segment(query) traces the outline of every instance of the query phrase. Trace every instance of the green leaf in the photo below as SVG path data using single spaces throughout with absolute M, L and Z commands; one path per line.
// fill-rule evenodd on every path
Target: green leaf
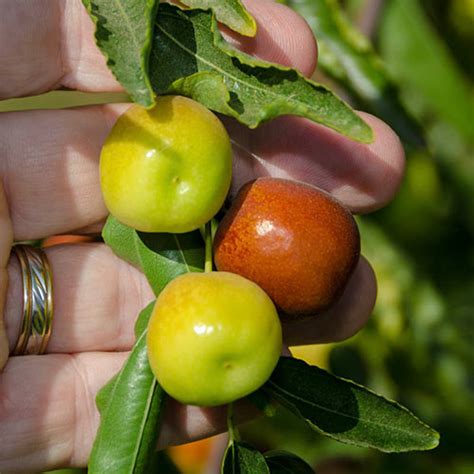
M 82 0 L 96 26 L 95 36 L 97 44 L 107 59 L 107 65 L 134 101 L 146 107 L 154 105 L 154 94 L 148 76 L 148 62 L 151 44 L 154 18 L 158 4 L 157 0 Z
M 124 473 L 133 473 L 148 472 L 149 463 L 155 450 L 165 393 L 158 384 L 149 367 L 146 344 L 146 326 L 153 307 L 153 303 L 145 308 L 140 315 L 136 326 L 142 329 L 138 337 L 132 352 L 120 372 L 105 386 L 98 393 L 96 402 L 101 416 L 101 421 L 89 461 L 89 474 L 101 474 L 105 472 Z
M 199 10 L 183 11 L 174 6 L 164 3 L 159 6 L 150 63 L 150 76 L 152 85 L 158 94 L 171 93 L 181 93 L 198 100 L 209 108 L 237 119 L 249 127 L 254 128 L 264 122 L 281 115 L 290 114 L 302 116 L 324 125 L 361 142 L 373 141 L 373 133 L 369 126 L 342 101 L 323 86 L 306 79 L 297 71 L 256 59 L 233 48 L 223 39 L 217 27 L 217 22 L 210 12 Z M 168 65 L 164 70 L 162 64 Z
M 394 77 L 404 84 L 416 101 L 424 103 L 425 109 L 421 119 L 432 122 L 434 114 L 451 124 L 470 142 L 474 144 L 474 98 L 471 87 L 445 44 L 438 35 L 428 19 L 418 1 L 393 0 L 387 4 L 380 32 L 380 40 L 382 52 Z
M 405 408 L 394 402 L 388 400 L 353 382 L 336 377 L 317 367 L 311 366 L 300 360 L 282 357 L 271 377 L 264 387 L 265 391 L 284 406 L 303 419 L 315 430 L 339 441 L 360 446 L 373 448 L 386 452 L 398 452 L 433 449 L 439 444 L 439 434 L 423 423 Z
M 357 100 L 363 104 L 365 108 L 387 121 L 397 132 L 405 142 L 415 146 L 424 145 L 424 138 L 422 129 L 406 109 L 400 99 L 398 88 L 390 78 L 380 58 L 374 51 L 368 39 L 364 36 L 353 26 L 343 14 L 342 10 L 338 4 L 331 0 L 287 0 L 285 3 L 303 16 L 309 24 L 318 40 L 318 67 L 328 75 L 348 89 Z
M 291 453 L 284 451 L 270 451 L 264 455 L 271 474 L 315 474 L 313 468 L 302 459 Z
M 122 370 L 100 391 L 97 397 L 97 404 L 102 418 L 90 459 L 89 472 L 94 473 L 112 472 L 116 473 L 151 472 L 161 456 L 154 456 L 161 412 L 165 395 L 152 373 L 148 361 L 146 343 L 146 334 L 148 322 L 154 303 L 152 303 L 140 314 L 135 327 L 136 343 Z M 152 234 L 138 233 L 110 216 L 103 231 L 104 239 L 118 255 L 144 271 L 156 294 L 177 275 L 192 271 L 202 271 L 204 264 L 203 242 L 199 232 L 178 235 L 168 234 Z
M 182 3 L 190 7 L 206 9 L 211 8 L 214 12 L 218 21 L 219 21 L 235 31 L 243 35 L 252 37 L 255 36 L 257 29 L 256 23 L 252 16 L 247 11 L 242 4 L 241 0 L 181 0 Z
M 156 295 L 174 278 L 184 273 L 191 272 L 201 272 L 204 266 L 204 243 L 199 231 L 184 234 L 146 233 L 139 232 L 121 223 L 111 215 L 107 221 L 102 233 L 104 240 L 119 257 L 139 268 L 144 272 L 153 290 Z
M 221 472 L 223 474 L 270 474 L 270 472 L 263 455 L 253 447 L 245 443 L 232 441 L 228 446 L 224 455 Z

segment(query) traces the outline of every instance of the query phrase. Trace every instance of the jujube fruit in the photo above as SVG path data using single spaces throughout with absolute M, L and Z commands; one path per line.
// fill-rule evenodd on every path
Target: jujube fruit
M 230 187 L 232 168 L 232 153 L 230 140 L 224 127 L 215 115 L 199 103 L 181 96 L 162 96 L 157 98 L 155 107 L 149 110 L 136 105 L 129 108 L 116 122 L 102 149 L 100 163 L 101 186 L 107 209 L 121 222 L 140 231 L 181 233 L 191 231 L 203 225 L 213 217 L 222 205 Z
M 150 319 L 147 335 L 148 356 L 151 368 L 159 383 L 167 393 L 182 403 L 203 406 L 213 406 L 228 403 L 245 396 L 259 388 L 270 376 L 277 363 L 281 351 L 282 339 L 281 326 L 275 306 L 265 292 L 254 283 L 238 275 L 224 272 L 190 273 L 178 277 L 168 284 L 158 297 Z
M 217 269 L 239 274 L 255 282 L 265 290 L 283 314 L 295 317 L 313 315 L 330 306 L 339 297 L 356 265 L 360 254 L 360 240 L 357 226 L 350 212 L 327 193 L 307 184 L 282 179 L 262 178 L 245 185 L 239 192 L 231 207 L 219 225 L 214 244 L 214 256 Z

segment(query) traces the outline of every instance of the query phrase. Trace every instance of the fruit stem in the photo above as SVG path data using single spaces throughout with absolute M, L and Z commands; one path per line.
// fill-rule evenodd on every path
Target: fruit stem
M 212 225 L 212 221 L 208 221 L 205 226 L 205 265 L 204 269 L 205 273 L 213 271 L 213 256 L 212 254 L 213 250 L 212 248 L 213 246 Z
M 234 420 L 234 416 L 233 403 L 229 403 L 228 405 L 227 418 L 227 424 L 229 436 L 229 443 L 236 441 L 236 442 L 240 441 L 240 435 L 236 426 L 235 425 Z

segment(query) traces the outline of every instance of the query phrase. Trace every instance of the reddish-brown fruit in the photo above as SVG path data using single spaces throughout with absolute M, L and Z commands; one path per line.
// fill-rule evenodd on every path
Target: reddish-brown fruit
M 231 208 L 220 224 L 214 241 L 214 258 L 217 269 L 239 274 L 259 284 L 269 295 L 284 314 L 295 317 L 315 314 L 334 303 L 340 295 L 357 263 L 360 253 L 360 239 L 357 226 L 350 212 L 327 193 L 307 184 L 282 179 L 261 178 L 245 185 L 240 191 Z

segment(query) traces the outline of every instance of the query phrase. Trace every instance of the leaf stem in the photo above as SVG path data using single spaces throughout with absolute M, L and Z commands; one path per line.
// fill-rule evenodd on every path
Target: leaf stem
M 227 418 L 227 424 L 229 435 L 229 444 L 240 441 L 240 435 L 236 426 L 235 427 L 234 418 L 234 414 L 233 403 L 229 403 L 228 405 Z
M 213 271 L 213 257 L 212 253 L 213 249 L 212 250 L 213 245 L 212 226 L 212 221 L 208 221 L 205 226 L 205 265 L 204 269 L 205 273 Z

